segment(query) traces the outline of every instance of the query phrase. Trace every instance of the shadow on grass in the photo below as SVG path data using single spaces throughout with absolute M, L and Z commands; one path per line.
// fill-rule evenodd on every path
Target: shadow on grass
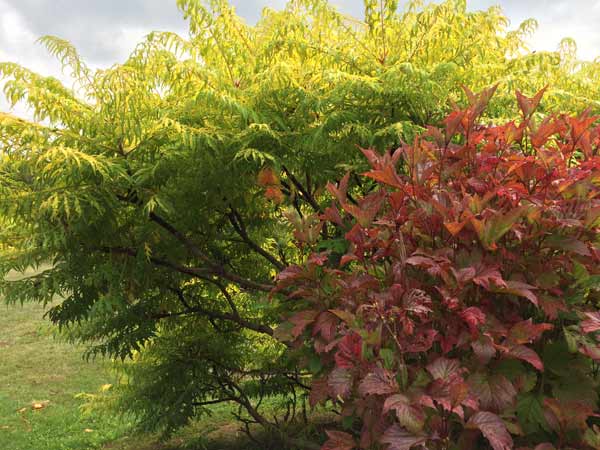
M 231 418 L 222 417 L 216 420 L 210 418 L 194 423 L 181 430 L 166 442 L 161 442 L 157 436 L 141 435 L 133 435 L 105 445 L 102 450 L 305 450 L 295 447 L 286 446 L 278 436 L 269 434 L 260 429 L 253 430 L 253 436 L 255 440 L 250 439 L 245 433 L 241 431 L 240 424 Z M 286 431 L 286 435 L 312 443 L 323 442 L 325 438 L 324 429 L 331 425 L 334 416 L 324 413 L 313 414 L 307 424 L 299 422 L 291 426 Z

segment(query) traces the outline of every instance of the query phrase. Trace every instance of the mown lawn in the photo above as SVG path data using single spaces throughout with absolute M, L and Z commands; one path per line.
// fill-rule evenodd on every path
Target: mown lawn
M 44 311 L 40 305 L 8 306 L 3 304 L 0 308 L 0 448 L 8 450 L 74 450 L 99 448 L 105 443 L 116 439 L 125 434 L 131 425 L 115 418 L 82 414 L 79 408 L 83 401 L 75 396 L 83 392 L 95 392 L 104 384 L 114 382 L 115 376 L 111 374 L 107 362 L 97 361 L 86 363 L 81 356 L 81 349 L 54 338 L 55 331 L 48 322 L 42 319 Z
M 64 342 L 55 336 L 56 330 L 47 320 L 43 319 L 44 309 L 39 305 L 7 305 L 0 303 L 0 449 L 5 450 L 255 450 L 281 449 L 280 444 L 276 442 L 258 445 L 251 442 L 239 430 L 239 425 L 232 420 L 231 407 L 226 405 L 215 405 L 212 416 L 204 418 L 180 431 L 167 442 L 162 442 L 156 435 L 139 435 L 132 432 L 133 424 L 120 418 L 97 414 L 84 414 L 80 408 L 84 401 L 78 394 L 85 393 L 96 393 L 102 385 L 115 382 L 116 375 L 110 370 L 110 362 L 99 360 L 87 362 L 82 359 L 82 348 Z M 306 429 L 307 433 L 320 433 L 315 429 Z

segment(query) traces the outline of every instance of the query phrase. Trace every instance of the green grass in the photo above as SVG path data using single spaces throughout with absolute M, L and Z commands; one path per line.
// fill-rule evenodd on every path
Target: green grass
M 133 424 L 121 418 L 99 413 L 84 413 L 81 407 L 86 401 L 77 394 L 96 393 L 103 385 L 115 383 L 117 376 L 111 369 L 111 362 L 100 359 L 88 362 L 82 358 L 83 348 L 65 342 L 56 335 L 57 329 L 44 319 L 44 308 L 40 305 L 5 305 L 0 300 L 0 449 L 5 450 L 267 450 L 283 450 L 280 442 L 269 440 L 268 436 L 261 435 L 261 444 L 252 443 L 240 429 L 240 424 L 233 420 L 231 405 L 215 405 L 210 416 L 201 418 L 178 432 L 166 442 L 160 440 L 159 436 L 151 434 L 141 435 L 133 432 Z M 318 419 L 311 426 L 302 426 L 302 435 L 322 435 Z M 278 413 L 277 402 L 271 401 L 267 406 L 272 416 Z M 36 410 L 35 404 L 44 406 Z
M 51 325 L 42 319 L 44 311 L 40 305 L 1 305 L 0 310 L 0 448 L 8 450 L 81 450 L 101 448 L 104 443 L 114 440 L 125 434 L 132 425 L 107 416 L 85 415 L 79 410 L 83 400 L 76 397 L 80 392 L 96 392 L 103 384 L 114 382 L 115 376 L 111 374 L 108 363 L 101 361 L 85 362 L 82 358 L 82 349 L 56 339 Z M 40 409 L 33 409 L 35 402 L 45 406 Z

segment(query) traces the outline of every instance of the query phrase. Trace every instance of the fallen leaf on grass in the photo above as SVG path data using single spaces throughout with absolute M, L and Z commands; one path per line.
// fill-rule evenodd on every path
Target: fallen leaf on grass
M 46 407 L 51 402 L 48 400 L 43 400 L 45 401 L 37 402 L 33 402 L 31 406 L 31 409 L 34 410 L 40 410 Z
M 85 429 L 84 430 L 85 433 L 91 433 L 95 431 L 92 429 L 87 428 Z

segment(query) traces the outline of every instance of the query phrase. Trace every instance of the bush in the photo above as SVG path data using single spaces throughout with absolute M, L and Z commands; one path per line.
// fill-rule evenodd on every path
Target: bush
M 535 112 L 543 92 L 530 99 L 516 92 L 522 119 L 495 126 L 477 123 L 494 89 L 476 95 L 468 91 L 469 107 L 453 111 L 445 120 L 443 129 L 431 127 L 412 143 L 382 154 L 367 148 L 363 152 L 372 167 L 365 175 L 372 191 L 363 197 L 352 196 L 347 177 L 327 188 L 337 201 L 322 215 L 322 225 L 345 231 L 338 248 L 348 247 L 341 258 L 333 251 L 313 252 L 304 264 L 286 268 L 279 276 L 277 289 L 295 301 L 296 311 L 276 332 L 281 339 L 291 341 L 315 374 L 310 397 L 312 406 L 329 400 L 340 410 L 342 431 L 329 431 L 323 450 L 436 448 L 441 449 L 479 449 L 487 446 L 500 450 L 538 445 L 537 449 L 566 448 L 600 448 L 600 429 L 596 428 L 598 405 L 598 362 L 600 355 L 596 333 L 600 328 L 599 294 L 600 224 L 600 126 L 594 125 L 599 117 L 555 115 L 540 121 Z

